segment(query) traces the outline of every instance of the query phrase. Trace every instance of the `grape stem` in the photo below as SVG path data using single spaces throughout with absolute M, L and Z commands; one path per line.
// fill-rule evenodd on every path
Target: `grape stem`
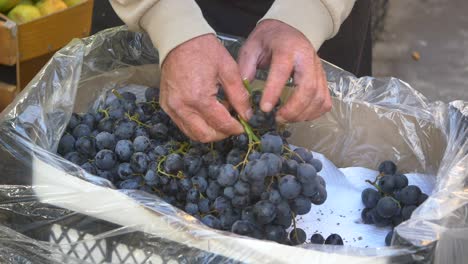
M 173 178 L 177 178 L 181 179 L 185 178 L 183 176 L 170 174 L 164 171 L 161 166 L 162 166 L 162 164 L 167 158 L 167 156 L 162 156 L 158 162 L 157 169 L 158 173 L 159 173 L 168 177 Z
M 303 163 L 306 163 L 302 157 L 297 153 L 292 150 L 285 145 L 283 145 L 283 148 L 289 152 L 289 153 L 294 155 L 298 157 Z
M 128 113 L 125 113 L 126 117 L 130 120 L 135 122 L 136 123 L 140 126 L 144 126 L 145 127 L 150 128 L 150 126 L 144 123 L 143 123 L 138 119 L 139 115 L 137 114 L 132 116 Z
M 105 116 L 105 118 L 109 118 L 109 114 L 107 109 L 99 109 L 98 112 L 103 113 Z
M 249 144 L 256 143 L 256 142 L 260 142 L 260 139 L 256 136 L 251 127 L 244 119 L 239 116 L 239 120 L 248 136 Z
M 123 99 L 123 97 L 116 89 L 112 89 L 112 93 L 119 99 Z
M 384 194 L 386 194 L 375 182 L 375 181 L 373 182 L 369 180 L 366 180 L 364 181 L 370 184 L 375 187 L 378 191 Z

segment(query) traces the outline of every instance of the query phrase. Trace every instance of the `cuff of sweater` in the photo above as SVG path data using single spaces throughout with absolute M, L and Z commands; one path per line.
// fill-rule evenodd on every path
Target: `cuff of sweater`
M 317 51 L 325 40 L 333 36 L 334 26 L 332 18 L 326 6 L 319 0 L 312 1 L 310 0 L 298 0 L 294 1 L 286 0 L 276 0 L 272 6 L 263 18 L 259 22 L 268 19 L 275 19 L 283 22 L 301 31 L 309 40 Z
M 200 9 L 194 0 L 161 0 L 147 11 L 140 21 L 140 25 L 149 35 L 159 54 L 159 60 L 160 66 L 163 64 L 164 60 L 170 51 L 179 45 L 189 40 L 198 36 L 211 33 L 215 34 L 215 32 L 209 25 L 204 18 Z

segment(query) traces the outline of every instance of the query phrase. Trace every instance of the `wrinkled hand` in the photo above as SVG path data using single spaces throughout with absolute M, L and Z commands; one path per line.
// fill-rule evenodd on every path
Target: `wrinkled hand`
M 197 37 L 182 44 L 171 51 L 164 61 L 162 68 L 160 94 L 160 103 L 162 107 L 183 132 L 192 139 L 201 142 L 208 142 L 220 140 L 234 134 L 239 134 L 243 132 L 243 127 L 237 120 L 232 117 L 228 111 L 217 99 L 218 84 L 222 85 L 231 105 L 244 119 L 248 119 L 251 114 L 249 102 L 249 96 L 243 85 L 237 64 L 227 51 L 214 35 L 210 34 Z
M 250 35 L 240 51 L 238 60 L 242 76 L 252 80 L 255 75 L 256 68 L 269 68 L 269 72 L 260 106 L 263 112 L 270 112 L 279 99 L 286 82 L 293 72 L 295 88 L 293 93 L 286 103 L 277 113 L 277 121 L 281 123 L 313 120 L 331 109 L 331 100 L 327 85 L 326 78 L 320 60 L 314 48 L 305 36 L 296 29 L 277 20 L 265 20 L 258 24 Z

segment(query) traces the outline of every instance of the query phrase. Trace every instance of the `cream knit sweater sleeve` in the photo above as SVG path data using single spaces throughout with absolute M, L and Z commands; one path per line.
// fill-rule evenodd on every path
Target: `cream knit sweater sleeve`
M 159 52 L 161 63 L 173 48 L 195 37 L 206 34 L 215 33 L 205 20 L 200 9 L 194 0 L 110 0 L 114 9 L 121 19 L 133 30 L 138 31 L 143 30 L 147 32 Z M 267 19 L 276 19 L 288 24 L 299 30 L 309 39 L 317 51 L 323 42 L 336 34 L 341 24 L 349 14 L 356 0 L 276 0 L 261 21 Z

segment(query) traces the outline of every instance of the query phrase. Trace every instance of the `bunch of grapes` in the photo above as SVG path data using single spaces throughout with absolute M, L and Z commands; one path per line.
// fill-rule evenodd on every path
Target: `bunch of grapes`
M 365 224 L 373 224 L 380 227 L 391 226 L 393 228 L 410 218 L 413 211 L 429 197 L 423 193 L 418 186 L 412 185 L 408 185 L 408 178 L 403 174 L 397 173 L 397 166 L 391 161 L 385 161 L 380 164 L 378 169 L 380 174 L 377 177 L 374 182 L 368 181 L 375 188 L 366 188 L 361 195 L 362 201 L 365 207 L 361 214 L 362 219 Z M 393 234 L 393 229 L 387 235 L 385 239 L 386 244 L 390 245 Z
M 138 189 L 157 195 L 166 201 L 193 216 L 209 227 L 261 239 L 265 239 L 285 244 L 295 245 L 304 243 L 306 239 L 305 231 L 296 227 L 295 216 L 307 214 L 311 209 L 312 204 L 319 205 L 325 202 L 327 196 L 326 185 L 323 178 L 317 174 L 322 168 L 321 162 L 313 157 L 311 152 L 303 148 L 290 149 L 287 140 L 289 132 L 278 127 L 275 121 L 275 110 L 269 113 L 262 112 L 259 107 L 261 92 L 251 91 L 251 100 L 254 111 L 253 117 L 247 121 L 240 119 L 246 133 L 217 142 L 204 144 L 190 140 L 182 133 L 158 104 L 159 90 L 155 88 L 148 88 L 145 92 L 145 101 L 137 102 L 135 94 L 128 92 L 119 93 L 115 90 L 98 110 L 82 114 L 73 114 L 58 147 L 58 153 L 70 161 L 80 166 L 88 172 L 109 180 L 121 189 Z M 292 232 L 287 233 L 292 225 Z

